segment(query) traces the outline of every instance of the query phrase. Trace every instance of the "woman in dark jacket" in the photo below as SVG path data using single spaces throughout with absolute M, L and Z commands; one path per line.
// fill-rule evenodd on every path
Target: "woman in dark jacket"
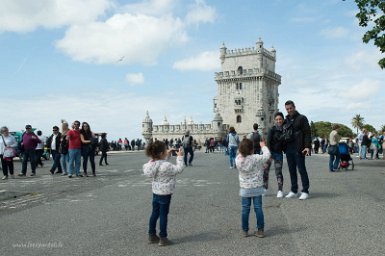
M 80 134 L 82 145 L 83 166 L 84 176 L 88 177 L 87 168 L 88 158 L 90 161 L 93 176 L 96 176 L 95 169 L 95 148 L 96 150 L 95 141 L 95 137 L 91 130 L 90 126 L 87 122 L 83 122 L 81 127 Z
M 268 136 L 267 145 L 271 153 L 271 155 L 274 161 L 275 172 L 277 180 L 278 185 L 278 189 L 277 198 L 283 198 L 283 177 L 282 173 L 283 157 L 283 153 L 284 141 L 282 136 L 283 130 L 284 114 L 278 111 L 274 116 L 275 120 L 275 124 L 269 131 Z

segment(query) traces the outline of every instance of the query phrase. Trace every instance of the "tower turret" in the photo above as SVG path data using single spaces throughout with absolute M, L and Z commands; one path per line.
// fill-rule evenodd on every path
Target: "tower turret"
M 224 43 L 222 43 L 222 46 L 220 48 L 220 56 L 221 64 L 225 63 L 224 62 L 227 49 Z
M 142 123 L 142 134 L 144 138 L 145 139 L 147 144 L 152 137 L 153 123 L 152 120 L 149 115 L 149 113 L 147 110 L 146 115 L 146 116 Z

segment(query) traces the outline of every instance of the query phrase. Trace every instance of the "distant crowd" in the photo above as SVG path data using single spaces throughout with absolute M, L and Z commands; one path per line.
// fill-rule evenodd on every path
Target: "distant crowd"
M 18 156 L 22 162 L 21 172 L 16 176 L 26 176 L 27 172 L 28 162 L 30 162 L 31 170 L 30 176 L 35 176 L 37 167 L 44 167 L 43 159 L 47 160 L 52 156 L 53 162 L 49 172 L 53 175 L 58 174 L 72 178 L 74 174 L 78 177 L 96 176 L 95 155 L 101 152 L 101 157 L 99 161 L 99 166 L 108 165 L 107 156 L 107 152 L 111 150 L 142 150 L 145 146 L 141 139 L 131 140 L 131 144 L 127 138 L 122 140 L 107 142 L 107 133 L 94 133 L 91 129 L 90 125 L 86 122 L 81 123 L 77 120 L 72 123 L 70 129 L 67 121 L 62 120 L 61 129 L 56 125 L 52 127 L 52 134 L 48 136 L 43 135 L 42 131 L 34 129 L 31 125 L 27 124 L 24 132 L 10 132 L 7 126 L 1 127 L 0 150 L 1 165 L 3 172 L 3 180 L 7 180 L 10 177 L 15 179 L 13 159 Z M 88 163 L 90 164 L 91 172 L 88 172 Z M 79 171 L 82 166 L 82 172 Z

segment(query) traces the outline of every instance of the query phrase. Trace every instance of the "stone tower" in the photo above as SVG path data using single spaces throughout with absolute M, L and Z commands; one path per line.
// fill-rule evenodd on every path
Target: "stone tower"
M 255 47 L 230 50 L 229 51 L 223 43 L 220 49 L 221 72 L 215 72 L 215 80 L 217 84 L 217 95 L 214 99 L 214 112 L 219 113 L 222 118 L 224 126 L 233 126 L 240 135 L 245 135 L 251 132 L 254 123 L 258 124 L 262 133 L 266 134 L 267 130 L 273 123 L 273 115 L 278 109 L 278 87 L 281 82 L 281 76 L 275 73 L 276 52 L 274 48 L 268 50 L 263 47 L 263 43 L 260 38 L 256 43 Z
M 146 115 L 146 116 L 142 123 L 142 134 L 147 143 L 149 142 L 149 141 L 152 137 L 152 132 L 153 124 L 152 120 L 149 115 L 149 113 L 147 110 Z

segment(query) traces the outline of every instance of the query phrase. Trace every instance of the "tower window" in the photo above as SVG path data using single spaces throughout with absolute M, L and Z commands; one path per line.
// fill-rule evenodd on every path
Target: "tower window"
M 236 118 L 236 122 L 239 123 L 243 122 L 242 121 L 242 119 L 240 115 L 239 114 Z
M 242 90 L 242 83 L 236 83 L 236 90 Z
M 239 66 L 237 70 L 238 71 L 238 75 L 242 75 L 243 73 L 243 67 L 241 66 Z

